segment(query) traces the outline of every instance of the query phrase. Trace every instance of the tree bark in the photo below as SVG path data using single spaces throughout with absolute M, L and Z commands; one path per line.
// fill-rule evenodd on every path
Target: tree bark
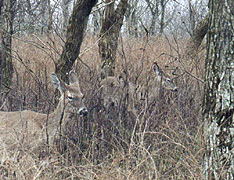
M 51 32 L 53 28 L 53 13 L 51 5 L 51 1 L 49 0 L 48 1 L 48 16 L 49 20 L 48 18 L 48 24 L 47 33 L 51 33 Z
M 149 0 L 145 0 L 147 4 L 147 5 L 149 8 L 152 16 L 151 23 L 149 30 L 150 30 L 150 35 L 154 35 L 152 36 L 156 35 L 155 27 L 157 18 L 158 18 L 159 14 L 159 0 L 153 0 L 155 1 Z
M 56 68 L 56 71 L 60 78 L 66 82 L 68 82 L 68 78 L 67 74 L 72 68 L 72 66 L 78 56 L 80 52 L 80 47 L 83 40 L 83 36 L 84 32 L 86 29 L 89 15 L 92 9 L 95 5 L 97 1 L 98 0 L 77 0 L 77 1 L 73 9 L 73 11 L 68 23 L 67 30 L 67 35 L 66 37 L 67 39 L 64 46 L 63 51 L 59 60 L 58 59 L 58 64 Z
M 159 33 L 162 34 L 163 34 L 163 33 L 165 26 L 165 13 L 166 5 L 168 1 L 164 0 L 161 0 L 160 3 L 161 9 L 160 24 L 160 29 Z
M 2 42 L 1 55 L 1 70 L 0 74 L 1 78 L 1 86 L 2 84 L 4 88 L 10 88 L 11 83 L 13 74 L 12 52 L 11 48 L 12 44 L 12 40 L 13 28 L 14 11 L 14 7 L 16 0 L 4 0 L 2 5 L 1 18 L 2 20 L 1 25 L 2 29 L 1 38 Z
M 204 95 L 203 105 L 204 133 L 207 145 L 207 148 L 203 160 L 203 171 L 206 180 L 221 180 L 228 179 L 226 180 L 234 179 L 234 104 L 234 31 L 234 0 L 209 0 L 209 10 L 210 8 L 207 41 L 207 55 L 205 67 L 206 71 Z
M 0 92 L 1 94 L 2 84 L 2 80 L 3 72 L 2 74 L 3 64 L 2 50 L 2 46 L 0 46 Z M 3 0 L 0 0 L 0 27 L 2 27 L 2 14 Z
M 69 13 L 69 5 L 71 2 L 71 0 L 62 0 L 62 5 L 61 5 L 63 17 L 63 22 L 62 26 L 64 33 L 66 31 L 67 23 L 68 25 Z
M 123 23 L 124 15 L 126 11 L 128 3 L 128 0 L 121 0 L 118 5 L 116 9 L 114 9 L 114 3 L 111 3 L 111 0 L 106 0 L 106 4 L 105 11 L 102 21 L 102 26 L 100 32 L 100 38 L 101 38 L 98 45 L 99 45 L 99 53 L 101 57 L 102 63 L 101 77 L 102 79 L 108 76 L 114 76 L 115 65 L 117 46 L 118 48 L 118 43 L 119 33 L 121 29 Z
M 196 23 L 195 19 L 195 15 L 194 8 L 193 8 L 191 0 L 188 0 L 189 8 L 189 19 L 190 29 L 190 33 L 193 35 L 195 28 Z

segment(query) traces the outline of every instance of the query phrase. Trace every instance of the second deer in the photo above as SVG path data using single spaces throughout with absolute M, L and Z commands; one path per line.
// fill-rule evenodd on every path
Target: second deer
M 142 102 L 142 100 L 149 99 L 149 100 L 153 99 L 159 95 L 160 88 L 161 89 L 165 89 L 174 92 L 178 90 L 178 88 L 173 82 L 170 78 L 170 77 L 166 75 L 158 65 L 155 61 L 153 64 L 154 76 L 147 84 L 143 85 L 137 85 L 131 82 L 125 83 L 122 77 L 108 77 L 102 80 L 100 84 L 103 92 L 104 106 L 108 107 L 108 106 L 112 105 L 117 106 L 120 100 L 121 96 L 124 93 L 128 92 L 129 96 L 129 102 L 128 106 L 129 110 L 131 109 L 135 109 L 136 104 L 140 102 Z

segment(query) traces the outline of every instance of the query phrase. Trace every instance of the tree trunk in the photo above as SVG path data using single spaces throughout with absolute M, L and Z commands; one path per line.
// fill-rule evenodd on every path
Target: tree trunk
M 67 33 L 65 45 L 61 56 L 58 62 L 58 64 L 56 68 L 56 71 L 60 78 L 66 82 L 68 82 L 68 78 L 67 74 L 72 68 L 72 66 L 78 56 L 80 52 L 80 47 L 83 40 L 83 36 L 84 32 L 86 29 L 89 15 L 91 11 L 95 4 L 96 4 L 97 0 L 77 0 L 77 1 L 73 9 L 73 11 L 68 23 L 67 29 Z
M 100 13 L 101 12 L 98 11 L 94 12 L 92 19 L 93 31 L 93 33 L 95 36 L 99 34 L 100 28 Z
M 64 29 L 62 29 L 65 33 L 67 25 L 68 24 L 69 14 L 69 5 L 71 2 L 71 0 L 62 0 L 62 5 L 61 5 L 63 17 L 63 23 L 62 28 Z
M 234 39 L 234 0 L 209 0 L 209 7 L 210 11 L 209 18 L 207 44 L 206 72 L 203 106 L 204 130 L 207 146 L 207 148 L 203 160 L 203 171 L 206 180 L 229 180 L 234 179 L 234 127 L 234 92 Z
M 102 63 L 101 78 L 104 78 L 108 76 L 114 76 L 115 65 L 117 46 L 118 48 L 118 42 L 119 34 L 121 27 L 123 23 L 124 15 L 126 11 L 128 3 L 128 0 L 121 0 L 118 5 L 115 11 L 114 7 L 114 3 L 111 3 L 112 0 L 106 0 L 106 4 L 105 11 L 102 21 L 102 25 L 100 33 L 101 38 L 98 45 L 99 45 L 99 53 L 101 57 Z
M 53 28 L 53 13 L 51 5 L 51 1 L 49 0 L 48 1 L 48 19 L 49 17 L 48 24 L 47 33 L 51 33 L 51 32 Z
M 2 84 L 2 80 L 3 72 L 2 74 L 3 65 L 3 61 L 2 50 L 2 46 L 0 46 L 0 92 L 1 94 Z M 3 0 L 0 0 L 0 26 L 2 29 L 2 14 Z
M 46 30 L 48 27 L 48 16 L 49 18 L 48 13 L 49 15 L 48 10 L 48 0 L 42 0 L 40 4 L 41 10 L 40 8 L 41 14 L 41 25 L 40 23 L 41 29 L 41 34 L 44 34 Z
M 159 33 L 162 34 L 163 34 L 163 33 L 165 26 L 165 15 L 166 3 L 168 3 L 164 1 L 166 0 L 161 0 L 160 3 L 161 7 L 161 11 L 160 24 L 160 29 Z
M 150 35 L 154 35 L 152 36 L 156 35 L 155 24 L 156 26 L 156 21 L 159 15 L 159 0 L 153 0 L 155 1 L 149 0 L 145 0 L 147 4 L 148 8 L 149 7 L 151 14 L 152 17 L 150 26 L 149 31 L 150 29 Z
M 12 79 L 13 71 L 12 56 L 12 52 L 11 48 L 12 42 L 13 26 L 14 12 L 14 7 L 16 0 L 5 0 L 3 1 L 2 14 L 1 13 L 2 20 L 1 24 L 2 28 L 1 39 L 2 39 L 1 60 L 1 85 L 3 85 L 4 88 L 10 88 L 11 83 Z
M 195 18 L 195 12 L 193 7 L 192 4 L 191 0 L 188 0 L 189 8 L 189 19 L 190 29 L 190 33 L 193 35 L 195 28 L 196 23 Z

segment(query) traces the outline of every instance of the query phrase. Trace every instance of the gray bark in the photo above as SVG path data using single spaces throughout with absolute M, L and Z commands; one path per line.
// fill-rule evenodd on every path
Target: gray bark
M 139 17 L 137 17 L 138 4 L 139 0 L 130 0 L 128 4 L 128 7 L 125 13 L 125 16 L 127 24 L 127 30 L 129 35 L 131 36 L 138 37 L 138 27 Z
M 195 20 L 195 14 L 194 9 L 192 5 L 191 0 L 188 0 L 189 6 L 189 19 L 190 23 L 189 21 L 190 27 L 190 31 L 192 35 L 193 35 L 195 28 L 196 21 Z
M 2 80 L 3 72 L 2 74 L 3 64 L 2 50 L 2 46 L 0 46 L 0 92 L 1 94 L 2 84 Z M 2 14 L 3 0 L 0 0 L 0 27 L 2 27 Z
M 48 25 L 47 26 L 48 22 L 48 9 L 47 11 L 48 7 L 48 2 L 47 0 L 43 0 L 42 2 L 41 0 L 41 34 L 43 34 Z
M 160 3 L 161 9 L 160 24 L 160 29 L 159 33 L 162 34 L 164 30 L 165 26 L 165 13 L 166 5 L 168 1 L 166 0 L 161 0 Z
M 101 77 L 102 79 L 108 76 L 114 76 L 115 65 L 117 46 L 118 48 L 118 41 L 120 30 L 122 26 L 125 12 L 127 8 L 128 0 L 121 0 L 118 5 L 116 9 L 114 9 L 114 3 L 111 3 L 106 6 L 104 16 L 102 20 L 102 25 L 100 33 L 101 38 L 98 45 L 99 45 L 99 53 L 101 57 L 102 63 Z M 112 2 L 110 0 L 106 0 L 106 3 Z
M 153 1 L 149 0 L 145 0 L 150 10 L 152 16 L 150 28 L 150 33 L 151 35 L 155 35 L 156 33 L 155 29 L 156 21 L 159 15 L 159 0 L 155 0 Z
M 71 0 L 62 0 L 62 5 L 61 5 L 63 17 L 63 31 L 65 32 L 68 22 L 69 16 L 69 6 L 71 2 Z
M 48 14 L 49 18 L 48 23 L 48 27 L 47 31 L 49 34 L 52 30 L 53 26 L 53 14 L 51 6 L 51 2 L 52 1 L 48 0 Z
M 94 35 L 98 35 L 100 30 L 100 15 L 101 17 L 100 13 L 101 14 L 99 10 L 97 12 L 96 10 L 93 14 L 92 20 L 93 28 L 93 33 Z
M 1 73 L 0 71 L 1 77 L 1 82 L 4 88 L 10 88 L 13 73 L 12 54 L 11 45 L 12 47 L 12 38 L 13 30 L 14 10 L 14 6 L 16 2 L 16 0 L 4 0 L 2 6 L 2 10 L 1 15 L 2 21 L 1 28 L 2 26 L 1 38 L 2 42 L 1 55 Z
M 80 52 L 80 50 L 81 44 L 83 40 L 83 36 L 84 32 L 86 29 L 89 15 L 92 9 L 97 2 L 97 0 L 78 0 L 75 5 L 73 9 L 73 11 L 68 23 L 67 29 L 67 33 L 65 45 L 61 56 L 58 62 L 58 64 L 56 68 L 56 71 L 60 78 L 65 81 L 68 82 L 68 78 L 67 74 L 72 68 L 73 63 L 74 63 L 78 56 Z
M 203 160 L 203 171 L 206 180 L 234 180 L 234 127 L 233 129 L 234 121 L 234 55 L 234 0 L 209 0 L 209 7 L 210 11 L 209 18 L 207 44 L 206 72 L 203 107 L 204 127 L 204 133 L 207 145 Z

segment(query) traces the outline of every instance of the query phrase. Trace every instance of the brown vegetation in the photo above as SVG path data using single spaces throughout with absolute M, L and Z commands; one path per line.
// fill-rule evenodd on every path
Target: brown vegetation
M 97 40 L 87 35 L 81 49 L 81 56 L 75 66 L 80 78 L 81 91 L 84 93 L 89 114 L 86 118 L 71 119 L 71 125 L 67 125 L 66 140 L 57 144 L 61 145 L 59 151 L 55 151 L 40 158 L 35 154 L 19 152 L 17 148 L 6 161 L 0 165 L 0 171 L 1 178 L 10 179 L 118 179 L 202 179 L 202 171 L 201 167 L 203 148 L 200 109 L 203 85 L 204 54 L 203 50 L 197 55 L 196 60 L 190 61 L 184 58 L 184 51 L 185 39 L 167 38 L 146 38 L 138 39 L 124 38 L 120 41 L 117 55 L 116 76 L 120 75 L 127 81 L 142 85 L 148 82 L 153 76 L 152 62 L 157 62 L 171 77 L 178 87 L 178 91 L 174 93 L 165 90 L 149 104 L 146 99 L 139 103 L 137 109 L 137 116 L 133 116 L 127 107 L 128 99 L 127 91 L 120 94 L 118 106 L 112 109 L 106 110 L 100 89 L 100 69 L 101 63 L 98 53 Z M 54 65 L 57 61 L 62 48 L 62 41 L 57 37 L 26 37 L 14 40 L 14 67 L 15 71 L 12 88 L 1 97 L 1 110 L 9 111 L 29 109 L 46 113 L 53 110 L 55 106 L 54 91 L 48 77 L 54 70 Z M 6 150 L 0 149 L 1 153 L 10 154 Z M 14 161 L 12 155 L 16 157 Z

